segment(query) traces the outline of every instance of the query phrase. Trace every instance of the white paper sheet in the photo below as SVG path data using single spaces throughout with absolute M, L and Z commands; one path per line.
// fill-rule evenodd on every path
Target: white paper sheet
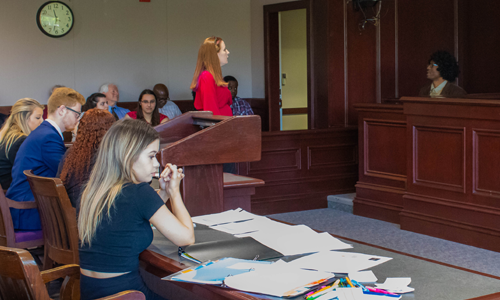
M 257 217 L 251 220 L 230 223 L 213 226 L 210 228 L 228 233 L 241 237 L 246 234 L 258 231 L 265 230 L 279 230 L 279 228 L 287 227 L 291 225 L 281 223 L 271 220 L 266 217 L 257 216 Z
M 293 255 L 318 252 L 321 251 L 347 249 L 352 247 L 351 245 L 344 243 L 325 232 L 319 234 L 310 228 L 304 225 L 281 227 L 277 230 L 273 230 L 276 228 L 271 228 L 261 231 L 250 233 L 246 235 L 251 237 L 263 244 L 285 255 Z
M 329 272 L 348 273 L 369 269 L 375 266 L 387 262 L 393 258 L 371 255 L 351 252 L 329 251 L 324 251 L 299 258 L 288 263 L 294 267 L 324 271 Z
M 222 224 L 247 220 L 253 219 L 260 216 L 248 212 L 240 208 L 234 210 L 230 210 L 220 213 L 213 214 L 193 217 L 192 220 L 195 223 L 211 226 L 218 224 Z
M 224 280 L 224 284 L 232 288 L 244 291 L 271 295 L 280 297 L 284 296 L 288 292 L 296 290 L 298 293 L 307 291 L 310 287 L 303 287 L 320 280 L 331 278 L 336 275 L 330 273 L 299 269 L 291 267 L 286 262 L 280 262 L 268 266 L 264 269 L 259 269 L 246 273 L 228 277 Z
M 352 280 L 354 280 L 360 283 L 374 283 L 378 280 L 374 273 L 370 270 L 367 271 L 351 272 L 348 274 L 348 277 Z
M 382 284 L 376 283 L 377 288 L 378 288 L 386 290 L 390 292 L 397 293 L 406 293 L 413 292 L 414 288 L 408 286 L 411 282 L 411 278 L 407 277 L 401 277 L 397 278 L 387 278 L 385 282 Z

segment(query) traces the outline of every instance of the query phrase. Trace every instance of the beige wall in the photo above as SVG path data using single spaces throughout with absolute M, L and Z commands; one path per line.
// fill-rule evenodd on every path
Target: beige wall
M 265 98 L 264 71 L 264 43 L 263 34 L 264 30 L 263 11 L 263 6 L 266 5 L 287 2 L 292 2 L 298 0 L 251 0 L 251 23 L 252 27 L 251 34 L 251 53 L 252 75 L 252 92 L 253 98 Z
M 137 0 L 65 0 L 75 13 L 75 27 L 67 36 L 57 39 L 47 37 L 40 32 L 36 25 L 35 18 L 38 7 L 47 0 L 3 0 L 0 12 L 0 105 L 11 105 L 21 97 L 32 97 L 46 104 L 49 89 L 56 83 L 74 88 L 86 97 L 97 90 L 102 83 L 109 81 L 117 83 L 121 94 L 121 101 L 136 101 L 142 89 L 151 87 L 161 81 L 169 86 L 171 99 L 191 99 L 189 85 L 191 81 L 199 46 L 205 37 L 216 35 L 224 39 L 230 52 L 229 64 L 223 67 L 223 74 L 233 75 L 239 79 L 239 94 L 243 97 L 251 97 L 254 90 L 252 80 L 257 75 L 252 70 L 254 49 L 252 45 L 253 39 L 262 40 L 263 33 L 254 33 L 251 24 L 254 12 L 260 1 L 240 0 L 154 0 L 149 3 L 141 3 Z M 255 61 L 262 65 L 257 68 L 263 77 L 263 59 Z
M 307 34 L 306 9 L 295 10 L 280 12 L 280 39 L 281 61 L 281 73 L 286 74 L 286 79 L 283 79 L 282 92 L 282 108 L 302 108 L 307 107 Z M 296 130 L 308 128 L 307 119 L 307 114 L 299 115 L 287 115 L 282 117 L 282 130 Z

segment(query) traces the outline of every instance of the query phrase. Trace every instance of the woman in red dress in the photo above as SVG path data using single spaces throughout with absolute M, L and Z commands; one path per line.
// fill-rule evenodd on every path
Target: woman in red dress
M 126 114 L 125 118 L 129 118 L 134 119 L 143 120 L 150 124 L 154 126 L 161 124 L 169 120 L 168 117 L 158 112 L 158 103 L 157 98 L 153 91 L 149 89 L 144 89 L 141 93 L 139 97 L 139 103 L 138 107 L 136 111 L 132 111 Z
M 190 88 L 196 93 L 194 105 L 197 110 L 206 111 L 212 111 L 214 115 L 233 116 L 231 107 L 232 101 L 231 92 L 227 89 L 228 83 L 223 80 L 221 69 L 222 66 L 228 63 L 228 57 L 229 53 L 223 40 L 218 37 L 209 37 L 204 41 L 199 50 L 197 63 L 192 82 Z

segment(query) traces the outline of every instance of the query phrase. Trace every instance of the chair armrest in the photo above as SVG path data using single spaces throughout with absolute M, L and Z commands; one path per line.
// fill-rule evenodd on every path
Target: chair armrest
M 44 283 L 47 283 L 56 279 L 66 277 L 66 276 L 79 278 L 80 274 L 80 269 L 79 265 L 75 264 L 68 264 L 70 265 L 65 265 L 55 268 L 40 272 Z
M 102 298 L 96 299 L 99 300 L 113 300 L 111 299 L 120 300 L 146 300 L 145 295 L 141 292 L 140 291 L 128 290 L 129 291 L 124 291 L 113 295 Z
M 8 205 L 10 208 L 23 209 L 28 209 L 37 208 L 37 205 L 35 201 L 16 201 L 6 198 L 7 200 Z

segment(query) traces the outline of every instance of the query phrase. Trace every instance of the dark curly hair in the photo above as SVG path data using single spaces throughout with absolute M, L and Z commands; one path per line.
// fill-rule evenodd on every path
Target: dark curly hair
M 115 119 L 112 114 L 107 111 L 94 108 L 86 111 L 79 123 L 76 140 L 66 158 L 60 175 L 60 178 L 65 185 L 73 180 L 83 182 L 88 180 L 93 164 L 93 158 L 98 149 L 100 143 L 105 134 L 115 121 Z
M 441 76 L 444 79 L 451 82 L 454 82 L 460 72 L 458 64 L 454 56 L 446 51 L 435 51 L 431 56 L 428 62 L 430 65 L 431 61 L 438 65 L 437 71 L 439 71 Z
M 153 91 L 149 89 L 146 89 L 141 92 L 138 102 L 137 115 L 137 119 L 140 120 L 146 121 L 144 117 L 144 116 L 141 104 L 142 99 L 143 95 L 147 94 L 149 95 L 153 95 L 155 100 L 155 107 L 152 113 L 151 120 L 151 126 L 155 126 L 160 124 L 160 114 L 158 108 L 158 101 L 157 97 Z

